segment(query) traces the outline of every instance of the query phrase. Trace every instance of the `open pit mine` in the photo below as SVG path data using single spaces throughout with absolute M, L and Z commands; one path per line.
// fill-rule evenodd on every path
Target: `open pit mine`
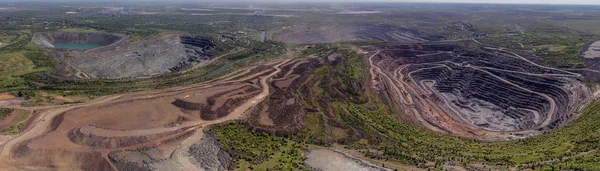
M 525 138 L 541 134 L 549 130 L 562 126 L 577 117 L 577 112 L 591 102 L 591 92 L 583 83 L 581 75 L 535 64 L 516 54 L 501 49 L 472 47 L 464 48 L 453 43 L 430 43 L 426 44 L 392 44 L 363 47 L 371 65 L 370 70 L 373 88 L 379 91 L 380 97 L 389 105 L 393 106 L 402 120 L 435 131 L 484 140 L 499 140 Z
M 351 91 L 374 91 L 382 102 L 390 106 L 398 118 L 413 125 L 439 132 L 483 140 L 501 140 L 525 138 L 538 135 L 566 124 L 578 117 L 578 112 L 591 101 L 591 91 L 584 85 L 582 75 L 535 64 L 514 53 L 501 49 L 473 46 L 468 42 L 442 42 L 438 43 L 393 43 L 356 47 L 353 51 L 364 52 L 364 56 L 354 57 L 370 67 L 358 71 L 371 77 L 353 81 L 343 80 L 348 72 L 337 72 L 333 69 L 319 75 L 319 69 L 334 66 L 341 68 L 349 63 L 350 57 L 337 53 L 324 57 L 278 58 L 252 64 L 206 82 L 190 85 L 106 96 L 84 103 L 21 109 L 33 111 L 33 117 L 25 124 L 22 132 L 6 141 L 0 152 L 0 168 L 8 166 L 16 169 L 111 170 L 226 170 L 236 165 L 233 157 L 222 149 L 214 134 L 205 132 L 213 125 L 230 122 L 242 122 L 255 131 L 286 135 L 301 132 L 306 126 L 306 115 L 326 109 L 308 107 L 304 104 L 311 101 L 331 108 L 333 102 L 351 100 L 359 104 L 379 99 L 353 98 Z M 78 70 L 75 77 L 106 78 L 136 77 L 177 71 L 208 60 L 218 51 L 210 39 L 197 36 L 169 35 L 163 39 L 135 42 L 119 35 L 92 33 L 45 33 L 34 36 L 34 42 L 37 46 L 49 48 L 49 53 L 61 61 L 63 71 L 54 73 L 69 77 L 69 69 Z M 68 43 L 95 44 L 101 46 L 86 50 L 56 49 L 57 41 L 61 47 Z M 348 139 L 361 140 L 360 132 L 348 126 Z M 318 89 L 329 90 L 316 99 Z M 335 111 L 323 116 L 335 118 Z
M 192 35 L 169 35 L 148 40 L 132 42 L 129 37 L 117 34 L 103 33 L 61 32 L 51 32 L 49 33 L 39 33 L 33 36 L 33 42 L 36 46 L 49 49 L 48 55 L 60 61 L 58 69 L 49 75 L 55 77 L 62 77 L 74 79 L 83 78 L 106 78 L 110 79 L 140 77 L 163 74 L 175 71 L 181 71 L 202 63 L 211 59 L 219 52 L 212 38 Z M 95 47 L 90 49 L 80 48 L 73 49 L 72 47 L 81 45 Z

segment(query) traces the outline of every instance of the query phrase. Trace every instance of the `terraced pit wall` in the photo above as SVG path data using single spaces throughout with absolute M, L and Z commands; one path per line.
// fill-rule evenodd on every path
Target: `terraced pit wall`
M 433 130 L 473 138 L 494 140 L 493 139 L 523 138 L 538 135 L 561 126 L 576 118 L 579 111 L 591 102 L 591 93 L 589 88 L 584 85 L 581 75 L 560 70 L 537 65 L 506 53 L 490 50 L 471 51 L 467 54 L 456 50 L 461 48 L 451 44 L 398 44 L 375 47 L 366 47 L 370 60 L 380 76 L 374 76 L 374 87 L 388 93 L 380 93 L 390 100 L 389 105 L 395 106 L 397 113 L 406 121 Z

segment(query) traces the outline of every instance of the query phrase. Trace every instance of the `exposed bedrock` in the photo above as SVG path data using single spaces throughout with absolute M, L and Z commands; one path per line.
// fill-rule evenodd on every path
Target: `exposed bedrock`
M 189 132 L 173 137 L 171 139 L 157 143 L 151 143 L 151 145 L 140 147 L 134 146 L 138 148 L 130 148 L 112 151 L 108 155 L 108 160 L 119 170 L 135 170 L 139 171 L 160 170 L 186 170 L 177 163 L 177 159 L 175 156 L 175 152 L 183 141 L 190 136 L 194 132 Z
M 178 138 L 151 146 L 147 146 L 133 149 L 118 150 L 110 152 L 108 156 L 109 159 L 118 170 L 134 170 L 138 171 L 161 170 L 189 170 L 195 167 L 200 170 L 215 171 L 227 170 L 235 164 L 231 155 L 224 151 L 214 135 L 206 132 L 201 138 L 187 149 L 179 149 L 180 145 L 189 135 L 183 135 Z M 189 160 L 193 166 L 190 168 L 182 168 L 179 162 L 180 158 L 178 157 L 185 157 L 185 160 Z M 183 156 L 176 156 L 176 150 L 184 150 Z
M 197 163 L 197 165 L 205 170 L 225 171 L 226 170 L 235 164 L 233 159 L 230 154 L 226 152 L 222 149 L 220 144 L 217 140 L 215 135 L 211 133 L 206 133 L 201 140 L 194 144 L 190 147 L 187 153 L 195 159 Z
M 547 130 L 556 128 L 569 122 L 577 116 L 577 112 L 591 101 L 590 89 L 583 84 L 581 75 L 556 69 L 539 66 L 519 58 L 491 50 L 474 49 L 470 51 L 461 50 L 460 45 L 439 43 L 437 44 L 412 44 L 384 45 L 377 47 L 365 47 L 371 56 L 371 60 L 375 66 L 381 68 L 384 75 L 376 77 L 375 86 L 388 92 L 381 95 L 386 97 L 406 119 L 409 123 L 416 123 L 434 130 L 470 137 L 480 138 L 501 137 L 526 137 L 540 134 Z
M 314 149 L 307 152 L 306 156 L 307 158 L 303 163 L 311 170 L 323 170 L 338 171 L 349 170 L 372 171 L 391 171 L 392 169 L 381 167 L 360 159 L 338 150 L 336 149 L 330 148 L 328 149 Z
M 149 76 L 184 70 L 211 59 L 220 51 L 213 39 L 209 37 L 190 35 L 173 35 L 157 37 L 150 40 L 132 42 L 128 37 L 117 37 L 119 35 L 94 33 L 46 33 L 42 34 L 37 34 L 32 41 L 39 47 L 50 48 L 54 40 L 60 40 L 69 43 L 89 43 L 102 45 L 102 47 L 86 50 L 52 50 L 46 53 L 61 62 L 58 70 L 51 74 L 55 77 L 82 78 L 108 78 L 112 79 Z M 50 38 L 43 35 L 56 35 L 56 38 Z M 88 35 L 87 38 L 80 38 L 85 36 L 78 36 L 80 35 Z

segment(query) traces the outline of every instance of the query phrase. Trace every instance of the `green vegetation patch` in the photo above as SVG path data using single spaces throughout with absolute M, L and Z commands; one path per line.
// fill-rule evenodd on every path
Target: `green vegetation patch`
M 5 120 L 3 119 L 7 117 L 15 110 L 11 109 L 5 108 L 0 108 L 0 120 Z
M 600 145 L 600 126 L 596 123 L 600 118 L 600 102 L 596 101 L 585 110 L 581 118 L 569 125 L 543 135 L 527 139 L 495 143 L 484 142 L 425 131 L 395 120 L 387 109 L 369 109 L 357 104 L 348 103 L 348 113 L 345 113 L 345 120 L 355 124 L 363 131 L 380 135 L 372 137 L 384 141 L 365 145 L 382 152 L 383 156 L 372 153 L 366 153 L 370 156 L 388 160 L 395 160 L 415 165 L 424 165 L 427 161 L 441 163 L 448 161 L 457 161 L 466 165 L 475 162 L 481 162 L 504 166 L 514 166 L 519 165 L 523 168 L 532 168 L 545 165 L 547 161 L 559 162 L 579 154 L 597 150 Z M 596 165 L 600 164 L 599 160 L 585 160 L 589 165 L 581 165 L 580 167 Z M 588 170 L 593 168 L 583 168 Z
M 288 170 L 293 169 L 304 170 L 303 159 L 302 153 L 308 148 L 292 141 L 271 134 L 255 132 L 246 129 L 245 125 L 234 123 L 227 124 L 213 127 L 209 130 L 216 134 L 218 140 L 221 144 L 223 149 L 229 153 L 237 160 L 236 164 L 238 169 L 242 170 L 248 168 L 255 170 L 264 170 L 268 169 L 281 170 Z
M 477 38 L 479 42 L 490 45 L 516 50 L 530 51 L 543 58 L 543 64 L 549 66 L 561 68 L 582 68 L 586 66 L 585 61 L 579 57 L 580 52 L 586 44 L 598 39 L 598 36 L 569 29 L 570 28 L 558 27 L 551 24 L 538 22 L 526 23 L 521 23 L 517 26 L 521 29 L 507 29 L 497 30 L 497 28 L 487 28 L 499 23 L 487 22 L 479 22 L 478 25 L 482 32 L 489 33 L 485 36 Z
M 17 52 L 10 53 L 0 53 L 0 88 L 17 87 L 25 85 L 25 81 L 18 76 L 28 73 L 33 72 L 33 63 L 28 59 L 21 53 Z
M 28 88 L 28 82 L 22 77 L 30 74 L 50 70 L 58 63 L 58 62 L 44 55 L 43 54 L 42 49 L 37 48 L 29 41 L 32 35 L 28 32 L 24 31 L 17 33 L 18 39 L 10 44 L 0 48 L 0 92 L 6 92 L 18 89 Z

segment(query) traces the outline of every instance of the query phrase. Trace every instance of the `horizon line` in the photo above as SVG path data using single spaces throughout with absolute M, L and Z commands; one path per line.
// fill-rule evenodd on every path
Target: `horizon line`
M 582 5 L 592 5 L 596 6 L 600 5 L 600 2 L 596 3 L 565 3 L 551 2 L 547 3 L 525 2 L 463 2 L 459 0 L 459 2 L 453 2 L 430 0 L 376 0 L 372 1 L 366 0 L 354 0 L 350 1 L 334 0 L 281 0 L 277 1 L 269 0 L 256 0 L 252 1 L 242 0 L 219 0 L 221 1 L 216 3 L 234 3 L 253 4 L 261 3 L 284 4 L 300 4 L 315 3 L 319 4 L 328 3 L 349 4 L 356 3 L 406 3 L 441 4 L 476 4 L 515 5 Z M 125 3 L 148 2 L 176 3 L 181 3 L 208 2 L 214 4 L 212 0 L 130 0 L 126 1 L 120 0 L 0 0 L 0 3 L 29 3 L 33 2 L 48 3 L 66 3 L 87 2 L 92 3 L 96 2 L 101 3 L 112 2 Z

